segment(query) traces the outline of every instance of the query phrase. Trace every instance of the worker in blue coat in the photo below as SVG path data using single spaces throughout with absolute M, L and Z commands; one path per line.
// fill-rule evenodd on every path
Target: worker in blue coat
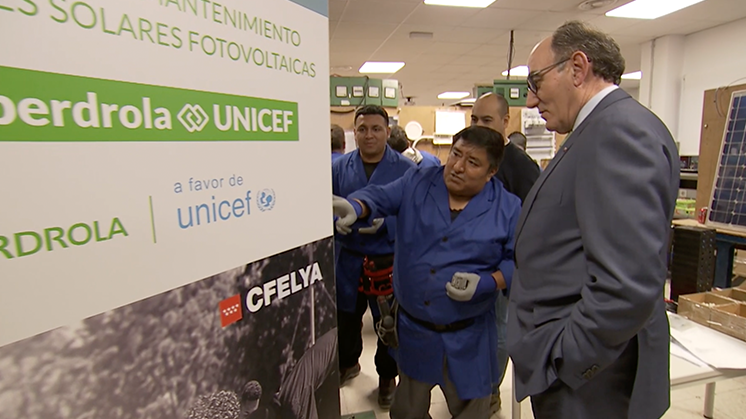
M 369 305 L 375 322 L 379 321 L 379 313 L 375 298 L 379 295 L 387 295 L 393 293 L 392 284 L 395 230 L 395 217 L 374 219 L 367 223 L 361 223 L 356 231 L 344 236 L 337 234 L 335 238 L 339 344 L 340 380 L 342 384 L 360 373 L 359 358 L 362 352 L 361 326 L 363 316 Z M 387 139 L 390 133 L 388 126 L 388 113 L 379 106 L 366 106 L 357 110 L 355 117 L 355 133 L 358 149 L 339 158 L 333 165 L 333 193 L 338 196 L 345 197 L 369 185 L 384 185 L 400 178 L 415 164 L 387 146 Z M 396 387 L 397 367 L 386 346 L 379 339 L 375 360 L 379 380 L 378 403 L 384 409 L 390 407 Z
M 469 127 L 457 134 L 446 164 L 442 167 L 411 170 L 403 178 L 384 186 L 370 186 L 343 198 L 334 197 L 337 230 L 341 233 L 349 232 L 357 220 L 396 215 L 396 237 L 393 281 L 395 298 L 398 302 L 398 348 L 396 352 L 400 370 L 400 381 L 391 411 L 391 419 L 422 419 L 428 415 L 431 389 L 438 384 L 445 395 L 451 415 L 456 419 L 487 419 L 490 415 L 490 398 L 492 386 L 500 377 L 499 365 L 495 356 L 498 340 L 495 324 L 495 300 L 498 292 L 508 292 L 513 274 L 513 236 L 520 210 L 520 199 L 505 190 L 500 181 L 493 177 L 497 171 L 504 151 L 503 135 L 486 127 Z

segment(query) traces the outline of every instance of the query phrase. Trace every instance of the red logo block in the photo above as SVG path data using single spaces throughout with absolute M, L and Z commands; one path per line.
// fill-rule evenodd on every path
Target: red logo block
M 241 320 L 243 316 L 242 311 L 240 293 L 239 295 L 235 295 L 220 302 L 219 306 L 222 328 Z

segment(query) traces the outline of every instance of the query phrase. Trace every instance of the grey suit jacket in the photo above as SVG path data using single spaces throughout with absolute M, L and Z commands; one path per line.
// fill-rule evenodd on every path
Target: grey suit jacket
M 558 379 L 573 389 L 593 384 L 593 376 L 614 362 L 634 336 L 638 338 L 638 366 L 631 400 L 629 417 L 637 419 L 658 418 L 669 408 L 669 328 L 663 299 L 669 232 L 679 185 L 679 158 L 672 135 L 657 117 L 619 88 L 605 97 L 586 119 L 570 136 L 538 180 L 525 201 L 516 232 L 516 272 L 513 282 L 508 323 L 508 349 L 515 366 L 517 400 L 541 393 Z M 615 397 L 614 389 L 609 389 L 609 397 Z

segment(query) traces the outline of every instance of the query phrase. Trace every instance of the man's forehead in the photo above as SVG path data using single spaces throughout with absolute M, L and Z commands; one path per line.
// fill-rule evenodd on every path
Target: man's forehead
M 384 117 L 380 115 L 376 114 L 370 114 L 366 115 L 359 115 L 356 121 L 356 125 L 384 126 L 384 127 L 388 125 L 388 121 L 384 121 Z
M 545 67 L 544 63 L 551 60 L 551 37 L 546 38 L 537 44 L 533 49 L 529 57 L 528 62 L 530 68 L 534 63 L 534 67 L 537 67 L 537 64 Z M 533 67 L 531 70 L 535 70 Z
M 479 157 L 478 155 L 486 154 L 486 150 L 482 147 L 467 143 L 461 139 L 456 143 L 454 144 L 454 148 L 458 149 L 462 153 L 470 155 L 470 156 Z
M 480 115 L 489 114 L 493 114 L 497 113 L 499 109 L 498 102 L 496 98 L 492 96 L 486 96 L 477 100 L 472 110 L 472 114 L 482 114 Z

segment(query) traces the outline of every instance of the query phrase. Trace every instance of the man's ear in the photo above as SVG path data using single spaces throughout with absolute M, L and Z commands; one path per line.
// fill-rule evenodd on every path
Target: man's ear
M 506 114 L 503 118 L 504 131 L 507 132 L 510 120 L 510 110 L 509 107 Z M 508 134 L 503 133 L 503 135 L 505 135 L 506 136 Z
M 391 134 L 391 127 L 388 127 L 387 125 L 387 138 L 389 138 Z
M 592 71 L 592 64 L 588 58 L 584 53 L 580 51 L 576 51 L 571 57 L 569 64 L 571 68 L 573 80 L 576 87 L 581 85 L 585 81 Z

